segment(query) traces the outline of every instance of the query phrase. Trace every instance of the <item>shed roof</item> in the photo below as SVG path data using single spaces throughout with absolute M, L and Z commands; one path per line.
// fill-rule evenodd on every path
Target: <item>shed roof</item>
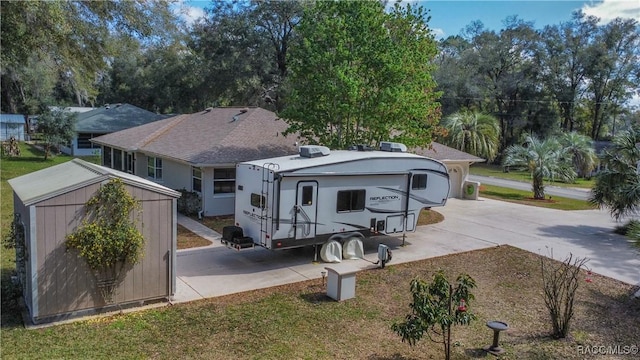
M 34 204 L 77 189 L 93 184 L 114 178 L 121 178 L 124 183 L 174 197 L 181 196 L 178 192 L 137 176 L 87 162 L 79 158 L 74 160 L 11 179 L 8 182 L 26 207 Z
M 78 113 L 76 124 L 76 132 L 109 133 L 126 129 L 157 121 L 166 118 L 167 116 L 154 113 L 129 104 L 113 104 L 103 106 L 93 110 Z
M 443 162 L 452 161 L 482 162 L 487 160 L 481 158 L 445 145 L 436 142 L 432 142 L 430 147 L 426 147 L 418 148 L 411 149 L 411 151 L 417 154 L 435 159 Z
M 0 114 L 0 123 L 5 123 L 24 124 L 25 122 L 24 115 L 16 114 Z
M 198 165 L 207 165 L 226 164 L 287 155 L 296 154 L 295 139 L 285 138 L 282 134 L 287 128 L 287 124 L 270 111 L 257 107 L 248 108 L 230 107 L 219 107 L 192 114 L 181 115 L 125 130 L 93 138 L 92 141 L 98 144 L 115 147 L 128 151 L 139 151 L 164 157 L 176 159 Z

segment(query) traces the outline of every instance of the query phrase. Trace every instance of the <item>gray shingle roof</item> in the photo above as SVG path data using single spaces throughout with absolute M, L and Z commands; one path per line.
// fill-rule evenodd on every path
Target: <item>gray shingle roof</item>
M 160 115 L 129 104 L 114 104 L 106 106 L 77 114 L 76 132 L 95 133 L 108 133 L 122 130 L 156 121 L 168 117 L 165 115 Z
M 479 162 L 483 162 L 487 160 L 481 158 L 456 149 L 447 146 L 436 142 L 432 142 L 431 148 L 427 147 L 417 148 L 411 149 L 411 152 L 438 160 L 443 161 L 458 161 Z
M 286 123 L 278 118 L 273 112 L 260 108 L 221 107 L 197 113 L 181 115 L 98 137 L 93 139 L 95 143 L 119 148 L 128 151 L 138 151 L 180 160 L 193 164 L 205 165 L 226 164 L 287 155 L 298 153 L 294 143 L 297 139 L 281 136 L 287 127 Z

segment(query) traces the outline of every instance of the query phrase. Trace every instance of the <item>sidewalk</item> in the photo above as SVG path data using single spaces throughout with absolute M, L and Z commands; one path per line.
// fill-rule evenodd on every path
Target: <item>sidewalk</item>
M 178 224 L 183 226 L 197 235 L 207 240 L 211 241 L 212 245 L 220 244 L 221 234 L 207 227 L 199 222 L 179 213 L 177 219 Z

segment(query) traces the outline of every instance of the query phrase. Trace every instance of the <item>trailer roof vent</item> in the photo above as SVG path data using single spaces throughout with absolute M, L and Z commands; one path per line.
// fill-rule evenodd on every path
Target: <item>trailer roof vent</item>
M 299 155 L 302 157 L 311 158 L 325 156 L 329 155 L 330 151 L 327 147 L 324 146 L 310 145 L 299 146 Z
M 407 150 L 407 146 L 401 143 L 389 142 L 380 142 L 380 149 L 381 151 L 394 152 L 406 152 Z

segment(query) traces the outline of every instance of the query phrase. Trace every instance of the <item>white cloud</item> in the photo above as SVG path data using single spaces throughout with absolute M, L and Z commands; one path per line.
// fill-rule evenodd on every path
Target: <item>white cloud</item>
M 617 17 L 624 18 L 632 18 L 640 22 L 640 1 L 636 0 L 605 0 L 592 5 L 586 4 L 582 7 L 582 11 L 587 15 L 599 17 L 602 23 L 608 23 Z
M 185 22 L 187 26 L 193 25 L 198 19 L 203 18 L 205 14 L 203 6 L 193 6 L 194 4 L 198 4 L 202 5 L 203 2 L 199 1 L 190 1 L 178 0 L 174 5 L 173 9 L 174 13 L 178 15 Z
M 442 39 L 445 37 L 445 33 L 443 29 L 439 28 L 433 28 L 432 27 L 431 32 L 437 40 Z

